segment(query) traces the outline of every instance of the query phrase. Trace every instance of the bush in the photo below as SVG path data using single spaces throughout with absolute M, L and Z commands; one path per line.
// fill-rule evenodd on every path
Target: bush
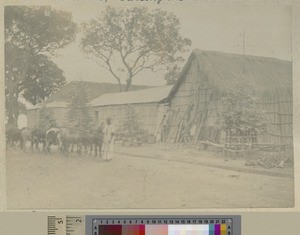
M 56 119 L 54 118 L 54 114 L 52 110 L 46 107 L 44 107 L 39 110 L 39 118 L 38 127 L 44 129 L 48 130 L 48 129 L 53 127 L 57 127 Z

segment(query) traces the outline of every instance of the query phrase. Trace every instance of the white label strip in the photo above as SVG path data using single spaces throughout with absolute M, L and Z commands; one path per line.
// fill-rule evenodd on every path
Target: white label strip
M 85 233 L 85 216 L 67 216 L 66 221 L 66 234 L 69 235 L 84 235 Z
M 48 216 L 48 235 L 66 235 L 66 217 L 64 216 Z

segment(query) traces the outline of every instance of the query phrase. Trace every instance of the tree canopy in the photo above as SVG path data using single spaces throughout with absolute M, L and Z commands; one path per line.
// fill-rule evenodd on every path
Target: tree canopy
M 72 19 L 71 13 L 56 10 L 48 6 L 6 6 L 4 13 L 5 35 L 5 42 L 11 42 L 14 46 L 27 52 L 32 55 L 44 52 L 52 53 L 57 49 L 64 47 L 74 40 L 76 26 Z
M 145 7 L 118 8 L 108 7 L 97 19 L 93 19 L 88 22 L 83 24 L 83 37 L 81 42 L 81 46 L 84 53 L 98 64 L 108 70 L 118 82 L 122 90 L 121 84 L 126 84 L 126 91 L 130 88 L 133 80 L 139 73 L 145 70 L 157 71 L 157 70 L 170 68 L 173 64 L 183 60 L 180 54 L 186 51 L 186 46 L 191 45 L 191 39 L 183 38 L 180 34 L 180 24 L 179 20 L 175 14 L 159 9 L 151 10 Z
M 34 104 L 42 101 L 64 84 L 65 80 L 62 72 L 50 59 L 50 55 L 54 53 L 57 49 L 65 47 L 75 39 L 76 30 L 76 26 L 71 17 L 70 13 L 53 9 L 49 6 L 6 6 L 4 13 L 5 43 L 5 75 L 6 107 L 8 115 L 8 123 L 16 125 L 19 111 L 18 106 L 18 101 L 21 94 L 26 100 Z
M 89 100 L 88 99 L 88 95 L 86 89 L 83 88 L 85 87 L 79 85 L 76 89 L 75 89 L 70 98 L 69 107 L 69 112 L 68 110 L 67 116 L 69 123 L 69 127 L 71 128 L 75 128 L 83 132 L 90 129 L 92 124 L 91 125 L 92 121 L 91 111 L 90 107 L 88 105 Z
M 26 100 L 35 105 L 43 101 L 47 98 L 52 94 L 59 90 L 62 86 L 66 84 L 65 78 L 61 69 L 57 67 L 58 66 L 44 55 L 37 55 L 32 58 L 30 66 L 28 69 L 27 74 L 25 78 L 20 87 L 23 91 L 23 96 Z

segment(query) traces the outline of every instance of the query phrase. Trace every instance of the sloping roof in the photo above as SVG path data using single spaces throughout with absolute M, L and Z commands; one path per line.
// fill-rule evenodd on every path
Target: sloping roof
M 220 90 L 225 91 L 231 87 L 234 82 L 243 78 L 255 89 L 260 89 L 260 90 L 285 87 L 292 87 L 292 62 L 281 60 L 274 58 L 254 56 L 250 55 L 232 54 L 219 52 L 200 50 L 197 49 L 193 51 L 177 80 L 171 92 L 171 96 L 173 95 L 184 80 L 185 76 L 191 65 L 195 60 L 198 65 L 200 72 L 209 82 L 213 86 Z
M 38 109 L 42 107 L 53 107 L 60 108 L 67 107 L 71 97 L 74 93 L 75 91 L 79 91 L 83 89 L 86 89 L 88 101 L 90 101 L 104 94 L 109 93 L 119 92 L 119 85 L 117 84 L 107 83 L 103 83 L 84 81 L 71 81 L 59 90 L 59 91 L 52 95 L 44 102 L 35 106 L 27 107 L 27 110 Z M 130 88 L 130 90 L 135 90 L 149 88 L 149 86 L 133 85 Z
M 99 106 L 116 105 L 128 104 L 149 103 L 156 103 L 160 102 L 164 100 L 168 97 L 169 93 L 173 86 L 160 86 L 162 87 L 158 87 L 140 90 L 125 92 L 124 92 L 105 94 L 96 99 L 91 102 L 90 101 L 90 105 L 95 107 Z

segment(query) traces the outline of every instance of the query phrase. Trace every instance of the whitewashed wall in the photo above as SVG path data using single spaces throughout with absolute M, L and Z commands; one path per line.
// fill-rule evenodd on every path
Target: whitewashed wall
M 131 105 L 137 114 L 137 118 L 141 125 L 142 129 L 147 130 L 151 134 L 155 134 L 155 133 L 160 122 L 162 117 L 162 112 L 159 108 L 159 104 L 155 103 L 149 103 L 147 104 L 131 104 Z M 100 125 L 102 121 L 104 124 L 107 117 L 111 117 L 116 129 L 120 127 L 126 118 L 126 110 L 128 109 L 128 105 L 112 105 L 108 106 L 94 107 L 94 115 L 95 119 L 97 116 L 96 112 L 98 112 L 98 117 L 97 124 Z

